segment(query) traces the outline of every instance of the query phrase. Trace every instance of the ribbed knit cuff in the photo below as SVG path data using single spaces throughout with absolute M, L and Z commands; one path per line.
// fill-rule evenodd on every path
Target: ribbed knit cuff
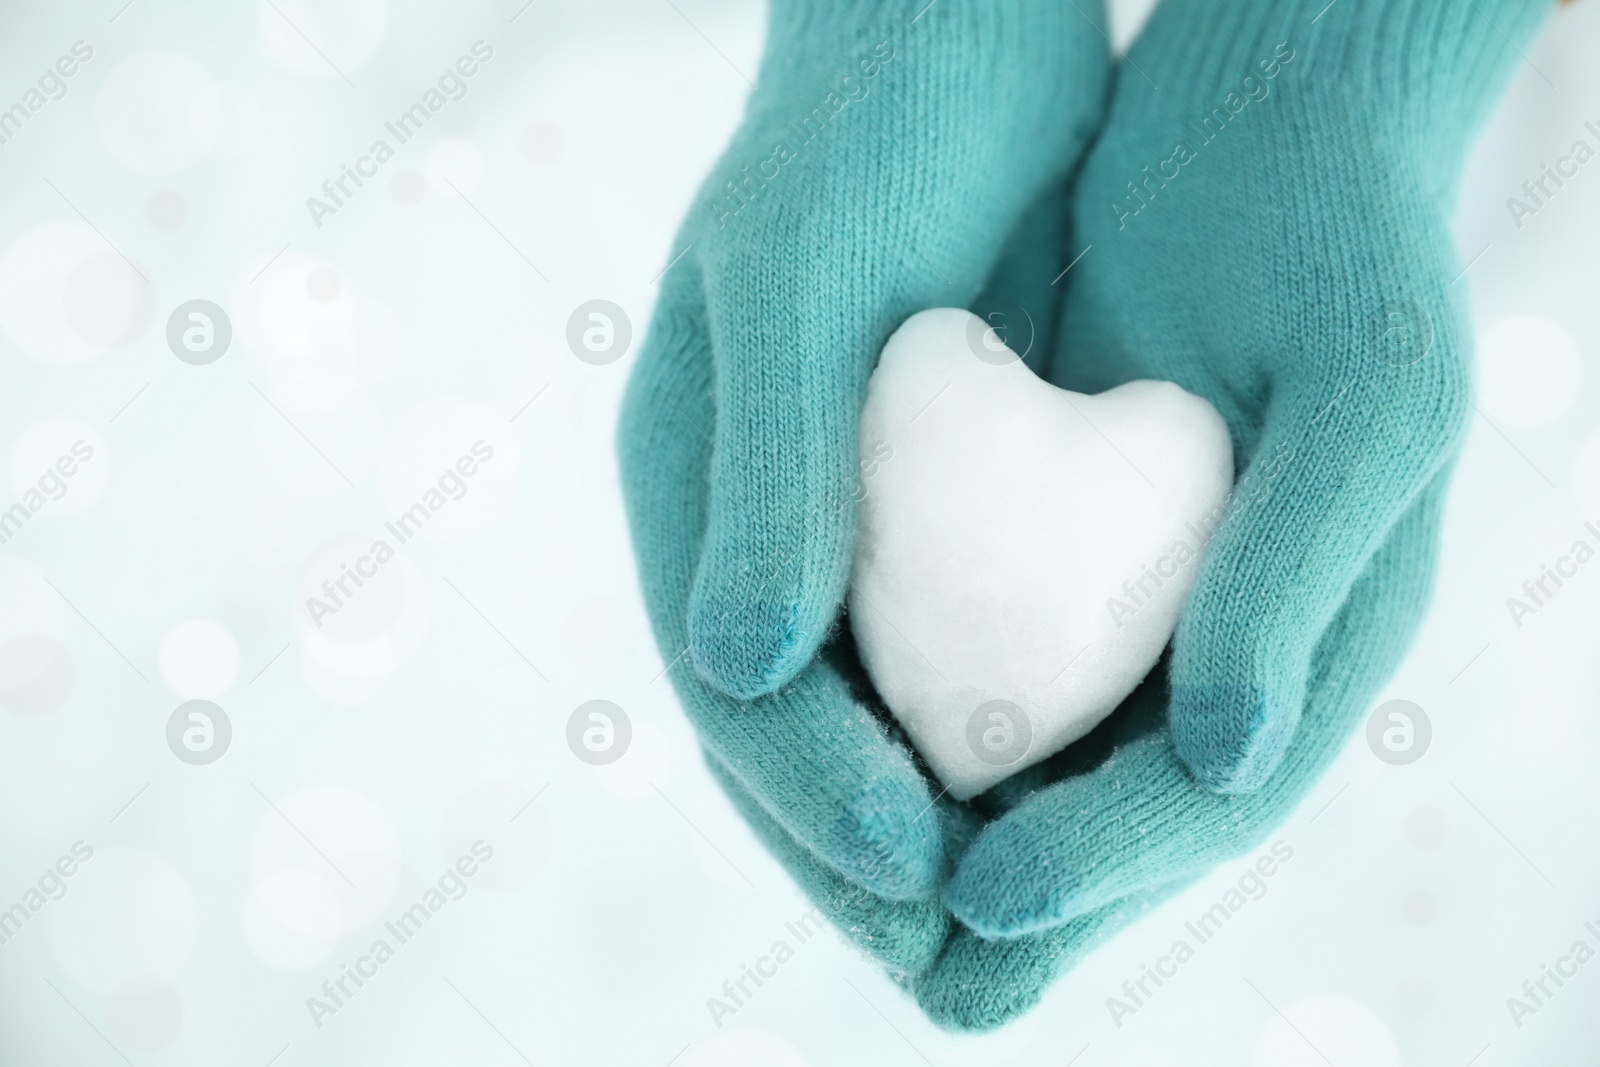
M 1274 78 L 1303 100 L 1335 102 L 1343 113 L 1355 112 L 1392 133 L 1410 151 L 1422 150 L 1454 166 L 1523 56 L 1537 27 L 1556 5 L 1548 0 L 1178 0 L 1164 0 L 1164 7 L 1181 5 L 1183 11 L 1159 11 L 1168 32 L 1141 38 L 1130 59 L 1156 86 L 1166 82 L 1210 89 L 1206 102 L 1233 92 L 1247 96 L 1255 85 Z M 1124 73 L 1123 84 L 1137 90 L 1139 79 Z
M 947 184 L 956 174 L 931 175 L 904 164 L 915 158 L 931 164 L 949 144 L 983 140 L 1008 158 L 975 160 L 969 166 L 1010 168 L 1022 179 L 1016 190 L 1026 203 L 1043 185 L 1061 178 L 1097 125 L 1108 81 L 1109 48 L 1093 21 L 1104 17 L 1102 0 L 775 0 L 759 77 L 732 152 L 735 158 L 765 158 L 799 126 L 874 95 L 874 102 L 857 106 L 840 126 L 856 130 L 853 142 L 833 145 L 834 153 L 853 152 L 857 184 L 873 162 L 901 161 L 900 181 Z M 729 173 L 717 177 L 717 185 L 745 178 Z
M 916 25 L 934 17 L 959 20 L 1012 21 L 1019 19 L 1090 20 L 1102 31 L 1106 29 L 1105 0 L 1075 0 L 1075 5 L 1053 0 L 772 0 L 769 9 L 769 38 L 792 47 L 816 38 L 834 38 L 859 31 L 863 33 Z
M 968 63 L 974 54 L 981 55 L 985 65 L 997 71 L 1015 71 L 1017 77 L 1041 77 L 1038 64 L 1046 58 L 1061 59 L 1064 42 L 1075 41 L 1092 22 L 1103 35 L 1106 23 L 1105 0 L 899 0 L 771 0 L 762 80 L 779 71 L 803 71 L 812 64 L 833 66 L 882 41 L 896 49 L 938 53 L 965 52 Z

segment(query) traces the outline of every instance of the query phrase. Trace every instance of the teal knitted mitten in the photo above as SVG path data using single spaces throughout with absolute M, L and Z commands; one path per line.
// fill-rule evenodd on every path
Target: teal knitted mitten
M 677 245 L 690 251 L 674 270 L 700 280 L 678 290 L 686 314 L 697 319 L 713 365 L 716 425 L 708 472 L 707 525 L 689 606 L 690 659 L 701 676 L 731 697 L 748 699 L 776 692 L 810 662 L 836 620 L 853 559 L 856 494 L 860 491 L 857 425 L 868 376 L 888 335 L 916 310 L 971 303 L 1022 209 L 1073 165 L 1100 112 L 1107 77 L 1105 41 L 1086 14 L 1051 0 L 899 0 L 781 0 L 773 4 L 766 58 L 743 125 L 707 183 Z
M 668 273 L 646 346 L 624 397 L 620 446 L 623 481 L 643 589 L 658 641 L 681 703 L 709 754 L 789 833 L 844 878 L 894 900 L 926 899 L 934 890 L 943 871 L 943 850 L 936 818 L 926 813 L 934 797 L 906 749 L 895 743 L 830 662 L 816 662 L 780 694 L 747 704 L 734 700 L 703 681 L 687 663 L 689 592 L 706 524 L 708 468 L 715 422 L 710 354 L 702 319 L 686 311 L 699 288 L 697 272 L 676 268 Z
M 1472 137 L 1549 4 L 1548 0 L 1342 0 L 1336 5 L 1285 0 L 1165 0 L 1129 56 L 1107 126 L 1084 169 L 1074 207 L 1076 242 L 1092 246 L 1072 273 L 1054 379 L 1070 389 L 1095 393 L 1134 378 L 1170 379 L 1211 401 L 1228 422 L 1243 472 L 1172 645 L 1169 730 L 1124 745 L 1101 767 L 1041 791 L 979 836 L 946 893 L 955 915 L 985 936 L 1006 937 L 1047 928 L 1251 848 L 1306 794 L 1400 656 L 1425 604 L 1442 485 L 1467 417 L 1469 339 L 1448 224 L 1460 167 Z
M 1041 933 L 1000 941 L 985 940 L 966 928 L 959 928 L 936 961 L 912 979 L 910 987 L 927 1016 L 939 1025 L 951 1031 L 982 1032 L 1000 1027 L 1035 1006 L 1050 985 L 1096 947 L 1195 880 L 1191 878 L 1169 885 L 1133 893 Z
M 949 914 L 939 900 L 893 901 L 885 899 L 844 878 L 801 845 L 778 824 L 716 759 L 707 753 L 707 765 L 735 807 L 769 851 L 778 859 L 801 889 L 843 935 L 863 951 L 878 960 L 893 977 L 920 972 L 936 958 L 945 944 L 951 923 Z M 935 819 L 931 810 L 926 818 Z
M 1121 730 L 1114 753 L 1101 764 L 1034 793 L 988 828 L 968 850 L 946 894 L 953 911 L 967 927 L 919 982 L 918 999 L 937 1023 L 955 1029 L 991 1029 L 1032 1008 L 1053 980 L 1097 943 L 1216 864 L 1255 848 L 1286 817 L 1341 750 L 1345 738 L 1405 652 L 1404 645 L 1422 617 L 1430 589 L 1446 477 L 1442 474 L 1398 525 L 1356 584 L 1321 646 L 1302 725 L 1277 773 L 1253 795 L 1221 794 L 1198 787 L 1176 753 L 1168 728 Z M 983 973 L 984 995 L 962 997 L 961 988 L 974 985 L 967 972 Z
M 793 846 L 779 855 L 812 857 L 826 871 L 887 901 L 930 900 L 946 874 L 943 823 L 948 816 L 911 757 L 834 662 L 814 657 L 839 608 L 851 560 L 858 475 L 857 421 L 869 372 L 886 337 L 909 315 L 928 306 L 971 302 L 1024 207 L 1072 166 L 1098 115 L 1106 80 L 1105 44 L 1088 4 L 1064 7 L 1051 0 L 942 0 L 938 3 L 775 0 L 762 72 L 743 126 L 707 181 L 676 245 L 684 250 L 664 274 L 659 304 L 624 399 L 618 441 L 623 486 L 645 600 L 675 689 L 706 750 L 750 811 L 762 811 Z

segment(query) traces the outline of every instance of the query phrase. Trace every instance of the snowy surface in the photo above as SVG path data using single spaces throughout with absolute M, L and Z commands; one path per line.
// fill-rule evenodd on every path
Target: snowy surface
M 1279 833 L 1294 858 L 1135 1015 L 1114 1024 L 1106 1003 L 1245 874 L 1247 860 L 1220 870 L 1095 953 L 1008 1031 L 980 1039 L 948 1038 L 831 933 L 808 939 L 736 1017 L 716 1028 L 704 1001 L 770 947 L 808 906 L 716 791 L 669 689 L 638 598 L 611 448 L 618 397 L 637 348 L 610 364 L 577 359 L 566 338 L 573 311 L 596 299 L 622 307 L 638 338 L 698 179 L 734 126 L 760 51 L 762 9 L 730 0 L 390 0 L 10 2 L 0 40 L 0 100 L 9 108 L 82 39 L 94 52 L 0 149 L 0 506 L 41 493 L 41 506 L 0 549 L 0 902 L 42 904 L 0 947 L 0 1063 L 248 1065 L 967 1065 L 1502 1065 L 1576 1062 L 1595 1047 L 1600 964 L 1585 963 L 1517 1027 L 1505 1006 L 1600 920 L 1600 562 L 1585 562 L 1534 615 L 1513 620 L 1506 606 L 1600 521 L 1600 162 L 1589 162 L 1519 228 L 1505 202 L 1600 124 L 1600 2 L 1563 7 L 1522 68 L 1466 180 L 1456 232 L 1480 340 L 1478 410 L 1450 500 L 1439 588 L 1420 639 L 1385 694 L 1426 709 L 1432 747 L 1409 766 L 1381 762 L 1359 736 Z M 226 308 L 232 345 L 216 363 L 190 366 L 167 347 L 167 319 L 190 299 Z M 205 725 L 173 713 L 191 699 L 222 707 L 232 732 L 223 758 L 204 764 Z M 380 565 L 371 545 L 431 491 L 447 502 Z M 446 101 L 381 164 L 371 146 L 432 89 Z M 306 205 L 345 165 L 370 173 L 317 228 Z M 372 572 L 315 628 L 305 604 L 347 566 Z M 494 53 L 460 84 L 442 79 L 481 39 Z M 420 903 L 431 916 L 402 943 L 385 929 Z M 307 1001 L 343 979 L 338 1012 L 314 1020 Z M 458 481 L 447 476 L 480 440 L 494 455 Z M 607 733 L 631 738 L 620 759 L 593 760 Z M 1119 40 L 1139 14 L 1119 7 Z

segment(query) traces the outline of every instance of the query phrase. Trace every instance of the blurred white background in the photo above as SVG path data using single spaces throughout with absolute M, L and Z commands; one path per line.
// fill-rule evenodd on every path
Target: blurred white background
M 74 466 L 57 498 L 30 513 L 0 549 L 0 1065 L 1573 1064 L 1593 1050 L 1600 1019 L 1600 963 L 1585 966 L 1518 1027 L 1505 1004 L 1581 938 L 1600 948 L 1600 561 L 1518 628 L 1505 606 L 1600 518 L 1600 162 L 1514 223 L 1505 201 L 1579 140 L 1600 144 L 1600 0 L 1561 11 L 1530 53 L 1471 165 L 1456 230 L 1479 335 L 1477 418 L 1456 480 L 1431 616 L 1387 697 L 1424 707 L 1434 727 L 1418 763 L 1381 763 L 1359 737 L 1279 834 L 1294 858 L 1234 921 L 1135 1015 L 1114 1023 L 1106 1002 L 1235 882 L 1248 861 L 1223 868 L 1104 947 L 997 1035 L 954 1039 L 832 933 L 813 939 L 734 1018 L 714 1024 L 704 1001 L 782 935 L 803 897 L 728 808 L 677 710 L 635 588 L 612 451 L 618 398 L 695 184 L 737 122 L 761 46 L 762 6 L 728 0 L 263 0 L 6 3 L 0 37 L 0 109 L 19 101 L 79 41 L 93 51 L 0 147 L 0 506 L 58 495 L 46 471 L 78 441 L 93 457 Z M 303 604 L 481 440 L 494 454 L 319 632 Z M 635 344 L 621 361 L 592 366 L 573 357 L 567 319 L 580 303 L 605 298 L 631 316 Z M 573 757 L 567 719 L 583 701 L 605 698 L 626 709 L 629 749 L 615 763 L 591 766 Z M 180 303 L 209 299 L 233 324 L 231 347 L 203 367 L 176 359 L 166 321 Z M 213 700 L 232 729 L 224 756 L 193 766 L 166 739 L 181 702 Z M 383 127 L 482 42 L 471 78 L 400 146 Z M 315 226 L 305 203 L 384 136 L 393 157 Z M 366 954 L 392 923 L 445 877 L 446 902 L 392 959 Z M 315 1018 L 307 1003 L 352 968 L 336 1012 Z M 1150 2 L 1116 5 L 1115 32 L 1125 44 Z M 469 878 L 446 875 L 481 840 L 494 850 Z

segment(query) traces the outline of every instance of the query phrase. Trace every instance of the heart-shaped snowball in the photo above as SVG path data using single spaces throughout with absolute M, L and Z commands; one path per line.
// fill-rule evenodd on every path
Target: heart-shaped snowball
M 964 800 L 1085 735 L 1120 703 L 1155 666 L 1172 632 L 1231 491 L 1234 465 L 1227 427 L 1210 403 L 1169 382 L 1134 381 L 1094 396 L 1064 391 L 1035 376 L 979 318 L 961 309 L 934 309 L 914 315 L 892 336 L 870 381 L 860 428 L 862 498 L 848 616 L 863 660 L 881 696 L 952 797 Z

